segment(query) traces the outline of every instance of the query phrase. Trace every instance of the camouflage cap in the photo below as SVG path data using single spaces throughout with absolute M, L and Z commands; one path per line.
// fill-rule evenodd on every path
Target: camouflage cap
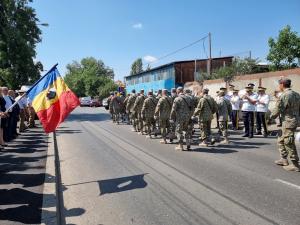
M 267 89 L 264 87 L 260 86 L 259 88 L 258 86 L 258 91 L 265 91 Z
M 291 80 L 287 78 L 281 78 L 278 82 L 280 83 L 278 84 L 283 84 L 289 86 L 291 85 Z

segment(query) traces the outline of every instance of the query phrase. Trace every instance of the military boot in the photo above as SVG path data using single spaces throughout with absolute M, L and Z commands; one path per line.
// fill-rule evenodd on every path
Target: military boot
M 161 140 L 160 143 L 163 144 L 167 144 L 167 142 L 165 138 Z
M 184 144 L 180 143 L 175 147 L 175 150 L 182 151 L 184 150 L 183 145 Z
M 191 151 L 191 140 L 187 140 L 186 143 L 188 152 L 190 149 Z
M 287 171 L 291 171 L 300 172 L 300 168 L 298 162 L 293 160 L 293 161 L 290 162 L 292 163 L 286 166 L 283 166 L 283 168 Z
M 208 143 L 205 141 L 203 141 L 199 143 L 199 146 L 202 147 L 208 147 Z
M 276 164 L 280 166 L 288 166 L 289 164 L 287 159 L 285 158 L 280 158 L 280 159 L 275 161 L 275 165 Z
M 223 144 L 229 144 L 229 141 L 227 137 L 219 143 Z

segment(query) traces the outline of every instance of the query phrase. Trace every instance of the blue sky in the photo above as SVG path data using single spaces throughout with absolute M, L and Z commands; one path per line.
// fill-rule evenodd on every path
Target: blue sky
M 283 1 L 279 0 L 249 0 L 245 1 L 233 0 L 220 1 L 214 0 L 207 1 L 201 0 L 108 0 L 36 0 L 32 3 L 41 22 L 49 23 L 49 27 L 42 27 L 43 35 L 43 40 L 37 47 L 37 60 L 42 61 L 46 70 L 58 62 L 60 71 L 63 75 L 66 70 L 65 66 L 75 60 L 90 56 L 103 60 L 105 64 L 113 68 L 116 75 L 115 79 L 120 79 L 129 74 L 131 63 L 138 57 L 143 58 L 145 63 L 151 61 L 186 45 L 202 37 L 206 36 L 208 32 L 212 32 L 212 57 L 226 56 L 251 50 L 253 57 L 257 57 L 264 61 L 268 52 L 268 38 L 277 36 L 279 30 L 288 24 L 292 26 L 292 29 L 300 33 L 300 0 Z M 173 61 L 200 58 L 206 58 L 202 42 L 169 57 L 151 64 L 152 67 Z M 206 52 L 208 49 L 207 41 L 205 42 Z M 248 53 L 244 53 L 239 56 L 244 56 Z

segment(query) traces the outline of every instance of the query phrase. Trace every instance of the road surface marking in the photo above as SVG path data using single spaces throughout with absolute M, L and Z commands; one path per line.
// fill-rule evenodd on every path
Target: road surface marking
M 300 190 L 300 186 L 294 184 L 280 179 L 276 179 L 274 180 L 290 186 L 295 188 L 299 190 Z

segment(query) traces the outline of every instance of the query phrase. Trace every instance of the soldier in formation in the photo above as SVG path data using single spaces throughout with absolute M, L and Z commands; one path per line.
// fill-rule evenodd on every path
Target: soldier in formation
M 151 89 L 146 97 L 143 90 L 137 95 L 134 89 L 127 97 L 123 96 L 119 96 L 114 92 L 109 99 L 110 110 L 113 120 L 118 123 L 120 115 L 124 112 L 128 115 L 129 121 L 132 125 L 134 131 L 144 134 L 151 138 L 153 135 L 157 135 L 155 130 L 156 125 L 160 131 L 161 138 L 160 143 L 167 144 L 169 139 L 171 144 L 175 138 L 178 144 L 175 148 L 177 150 L 190 150 L 193 139 L 194 125 L 197 119 L 200 131 L 199 146 L 206 147 L 213 145 L 217 141 L 224 145 L 229 143 L 228 134 L 229 122 L 231 119 L 233 131 L 239 129 L 239 114 L 242 113 L 245 130 L 244 137 L 253 138 L 254 132 L 254 121 L 256 118 L 256 127 L 257 131 L 255 135 L 264 135 L 266 138 L 268 134 L 266 119 L 270 98 L 265 92 L 266 88 L 262 87 L 258 87 L 258 95 L 253 90 L 254 84 L 249 84 L 243 91 L 236 90 L 232 84 L 227 95 L 227 88 L 220 88 L 217 98 L 210 97 L 208 89 L 203 89 L 199 96 L 194 96 L 190 90 L 185 90 L 181 87 L 176 89 L 172 89 L 170 95 L 166 89 L 165 89 L 154 95 Z M 281 96 L 277 99 L 275 108 L 270 117 L 274 119 L 281 115 L 282 121 L 282 129 L 278 138 L 278 147 L 281 158 L 275 161 L 276 164 L 282 166 L 285 170 L 292 171 L 300 171 L 299 164 L 299 158 L 296 150 L 295 141 L 295 132 L 300 120 L 300 95 L 291 89 L 291 80 L 283 78 L 279 81 L 279 85 Z M 213 135 L 211 128 L 212 120 L 217 117 L 219 127 L 219 135 Z

